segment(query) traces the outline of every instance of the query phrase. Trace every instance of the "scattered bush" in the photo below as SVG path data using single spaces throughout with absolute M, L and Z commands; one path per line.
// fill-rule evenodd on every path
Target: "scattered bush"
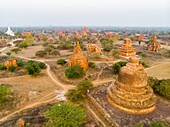
M 42 47 L 43 45 L 44 47 L 48 46 L 48 43 L 43 43 Z
M 142 52 L 137 52 L 136 54 L 142 57 L 148 57 L 148 55 Z
M 154 90 L 154 92 L 159 94 L 164 97 L 168 99 L 170 99 L 170 79 L 162 79 L 164 80 L 159 80 L 157 84 L 153 85 L 153 87 L 152 87 Z
M 151 126 L 148 127 L 170 127 L 170 124 L 168 122 L 164 121 L 158 121 L 154 122 Z
M 119 62 L 118 62 L 112 65 L 114 66 L 112 66 L 113 72 L 114 74 L 118 74 L 121 68 L 121 67 L 126 66 L 127 62 L 121 61 Z
M 28 47 L 28 43 L 24 41 L 19 44 L 19 48 L 27 48 Z
M 53 49 L 50 53 L 50 55 L 60 55 L 60 53 L 57 49 Z
M 0 86 L 0 106 L 2 106 L 8 99 L 11 93 L 11 91 L 9 87 L 7 86 Z
M 9 66 L 8 70 L 12 72 L 14 72 L 16 68 L 16 67 L 12 65 L 10 66 Z
M 40 62 L 36 64 L 42 69 L 45 69 L 46 67 L 45 63 L 44 62 Z
M 110 52 L 113 48 L 113 46 L 111 45 L 106 45 L 103 50 L 107 52 Z
M 139 63 L 143 65 L 145 68 L 149 67 L 149 66 L 146 62 L 142 61 L 139 61 Z
M 84 110 L 84 109 L 79 106 L 68 103 L 60 103 L 56 105 L 55 105 L 50 109 L 46 112 L 45 113 L 45 117 L 48 118 L 48 121 L 46 125 L 49 127 L 82 127 L 86 122 L 86 114 Z
M 17 65 L 20 67 L 24 66 L 24 61 L 22 60 L 17 60 Z
M 157 93 L 162 96 L 168 99 L 170 99 L 170 79 L 166 79 L 158 80 L 157 78 L 149 77 L 148 79 L 148 83 L 153 89 L 155 93 Z
M 79 90 L 69 90 L 66 94 L 67 99 L 72 102 L 79 102 L 83 100 L 84 98 L 84 97 L 81 91 Z
M 83 81 L 82 81 L 76 86 L 77 90 L 80 90 L 83 94 L 87 92 L 87 90 L 89 90 L 93 85 L 91 81 L 85 80 Z
M 88 65 L 90 68 L 95 68 L 96 66 L 97 65 L 93 62 L 89 62 Z
M 119 54 L 120 56 L 120 50 L 118 49 L 113 49 L 112 52 L 112 56 L 116 56 L 116 58 Z
M 165 49 L 161 49 L 159 52 L 159 54 L 165 57 L 170 57 L 170 50 Z
M 87 80 L 83 80 L 85 81 L 81 81 L 76 87 L 76 90 L 69 90 L 66 94 L 66 95 L 69 101 L 70 100 L 72 102 L 78 102 L 82 101 L 85 97 L 84 95 L 87 91 L 88 90 L 93 86 L 92 82 Z
M 40 72 L 41 71 L 39 66 L 33 61 L 29 61 L 27 66 L 26 67 L 27 73 L 30 75 L 34 75 L 35 76 L 39 74 Z
M 65 49 L 63 50 L 68 49 L 73 49 L 74 48 L 74 44 L 69 40 L 65 41 L 61 41 L 58 46 L 59 49 Z
M 43 57 L 47 55 L 47 52 L 43 50 L 40 50 L 38 51 L 34 54 L 38 57 Z
M 7 52 L 6 55 L 10 56 L 12 53 L 11 52 Z
M 83 77 L 85 74 L 84 69 L 83 71 L 83 67 L 82 69 L 79 65 L 74 65 L 76 66 L 71 66 L 66 69 L 65 72 L 66 77 L 72 79 L 77 79 Z
M 68 62 L 64 59 L 58 59 L 56 63 L 62 65 L 62 66 Z
M 0 65 L 0 70 L 5 70 L 5 66 L 1 64 Z
M 15 52 L 16 54 L 20 51 L 22 50 L 19 48 L 15 48 L 10 50 L 12 51 L 10 52 Z

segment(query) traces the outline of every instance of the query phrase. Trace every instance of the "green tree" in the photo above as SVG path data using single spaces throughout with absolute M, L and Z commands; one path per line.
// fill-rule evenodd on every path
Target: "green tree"
M 46 112 L 45 113 L 45 117 L 48 118 L 47 127 L 83 127 L 86 122 L 86 114 L 83 108 L 79 107 L 81 106 L 74 105 L 70 103 L 60 103 L 56 105 L 55 105 L 50 109 Z
M 67 78 L 76 79 L 83 77 L 85 74 L 84 69 L 83 71 L 83 67 L 82 69 L 79 65 L 74 65 L 76 66 L 72 66 L 68 67 L 65 71 L 65 74 Z
M 34 54 L 38 57 L 43 57 L 47 55 L 47 52 L 43 50 L 40 50 L 38 51 Z
M 62 65 L 62 66 L 68 62 L 64 59 L 58 59 L 56 63 Z
M 20 51 L 22 50 L 19 48 L 14 48 L 10 50 L 12 51 L 10 52 L 15 52 L 16 54 Z
M 12 53 L 11 52 L 7 52 L 6 55 L 11 56 Z
M 11 91 L 9 87 L 7 86 L 0 86 L 0 106 L 2 106 L 8 99 L 11 93 Z
M 40 72 L 41 71 L 39 66 L 33 61 L 29 61 L 27 66 L 26 67 L 27 73 L 30 75 L 34 75 L 35 76 L 39 74 Z
M 24 66 L 24 61 L 22 60 L 17 60 L 17 65 L 20 67 Z
M 128 62 L 121 61 L 119 62 L 118 62 L 112 65 L 114 66 L 112 66 L 113 72 L 114 74 L 118 74 L 121 68 L 122 67 L 126 65 L 127 63 Z
M 96 66 L 97 65 L 93 62 L 89 62 L 88 65 L 90 68 L 95 68 Z
M 89 90 L 93 85 L 91 81 L 85 80 L 83 81 L 82 81 L 76 86 L 77 90 L 80 90 L 83 94 L 87 92 L 87 90 Z
M 12 65 L 10 66 L 9 66 L 8 70 L 12 72 L 14 72 L 16 68 L 16 67 Z
M 42 69 L 45 69 L 46 68 L 46 64 L 44 62 L 40 62 L 36 64 Z

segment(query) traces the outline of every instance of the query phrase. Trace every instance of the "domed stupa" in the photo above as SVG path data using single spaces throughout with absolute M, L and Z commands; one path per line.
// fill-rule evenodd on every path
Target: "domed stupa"
M 68 62 L 68 66 L 71 66 L 78 65 L 84 69 L 85 72 L 88 68 L 88 59 L 84 56 L 81 48 L 79 42 L 77 42 L 77 44 L 74 50 L 74 54 L 70 56 L 70 60 Z
M 124 41 L 124 42 L 120 48 L 121 55 L 124 56 L 135 56 L 136 54 L 136 50 L 132 45 L 131 40 L 128 38 L 127 37 Z
M 112 106 L 117 108 L 128 113 L 133 114 L 146 114 L 152 112 L 156 107 L 156 103 L 154 99 L 153 98 L 153 91 L 151 87 L 147 85 L 147 74 L 144 69 L 144 67 L 140 64 L 139 63 L 139 59 L 137 58 L 131 58 L 131 62 L 126 64 L 126 66 L 122 67 L 118 76 L 116 80 L 112 85 L 108 87 L 107 94 L 107 98 L 109 102 Z

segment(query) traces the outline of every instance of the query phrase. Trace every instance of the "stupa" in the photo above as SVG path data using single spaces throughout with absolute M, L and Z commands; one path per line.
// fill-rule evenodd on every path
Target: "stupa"
M 103 54 L 100 47 L 95 44 L 88 44 L 88 54 L 95 53 L 102 55 Z
M 15 59 L 10 59 L 12 60 L 8 60 L 3 63 L 3 64 L 7 69 L 7 71 L 10 66 L 18 67 L 17 62 L 17 60 Z
M 8 25 L 8 29 L 6 33 L 6 34 L 10 36 L 15 36 L 14 32 L 11 30 L 9 26 Z
M 136 49 L 132 46 L 131 41 L 129 38 L 126 38 L 124 41 L 124 42 L 120 48 L 121 55 L 124 56 L 135 56 L 136 54 Z
M 70 60 L 68 62 L 68 66 L 71 66 L 78 65 L 84 69 L 85 72 L 88 68 L 88 59 L 84 56 L 81 48 L 79 43 L 78 41 L 74 50 L 74 54 L 70 56 Z
M 161 46 L 161 45 L 157 40 L 157 38 L 155 34 L 153 40 L 153 41 L 148 44 L 147 47 L 148 51 L 155 51 L 156 52 L 160 50 Z
M 5 39 L 2 35 L 1 43 L 4 44 L 5 44 Z
M 153 98 L 153 91 L 151 87 L 147 85 L 147 74 L 144 69 L 144 67 L 140 64 L 139 63 L 139 59 L 137 58 L 131 58 L 131 62 L 129 63 L 127 63 L 127 65 L 121 68 L 120 72 L 116 80 L 112 85 L 108 87 L 107 94 L 107 98 L 109 102 L 112 106 L 117 108 L 128 113 L 133 114 L 146 114 L 152 112 L 156 107 L 156 103 L 154 99 Z

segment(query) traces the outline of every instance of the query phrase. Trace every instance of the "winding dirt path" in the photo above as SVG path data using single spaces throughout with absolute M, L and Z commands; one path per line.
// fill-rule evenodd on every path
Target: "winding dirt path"
M 66 85 L 65 85 L 61 83 L 56 79 L 51 70 L 49 65 L 44 61 L 46 60 L 43 60 L 33 59 L 21 56 L 13 56 L 15 57 L 27 60 L 31 60 L 39 62 L 44 62 L 46 64 L 47 68 L 46 70 L 48 75 L 55 84 L 57 86 L 61 87 L 61 90 L 57 91 L 55 92 L 57 93 L 50 93 L 42 98 L 38 101 L 32 104 L 27 105 L 24 107 L 11 113 L 8 115 L 0 119 L 0 123 L 2 123 L 13 116 L 25 110 L 38 106 L 44 104 L 50 103 L 57 100 L 57 99 L 64 100 L 65 100 L 65 97 L 64 96 L 67 91 L 67 90 L 72 89 L 76 88 L 74 87 L 76 86 Z M 4 55 L 3 51 L 7 49 L 9 47 L 4 47 L 4 48 L 0 50 L 0 53 L 1 51 Z M 14 45 L 11 41 L 10 43 L 12 46 L 13 48 L 14 46 Z M 53 95 L 54 94 L 56 95 Z M 47 98 L 49 99 L 46 99 Z

